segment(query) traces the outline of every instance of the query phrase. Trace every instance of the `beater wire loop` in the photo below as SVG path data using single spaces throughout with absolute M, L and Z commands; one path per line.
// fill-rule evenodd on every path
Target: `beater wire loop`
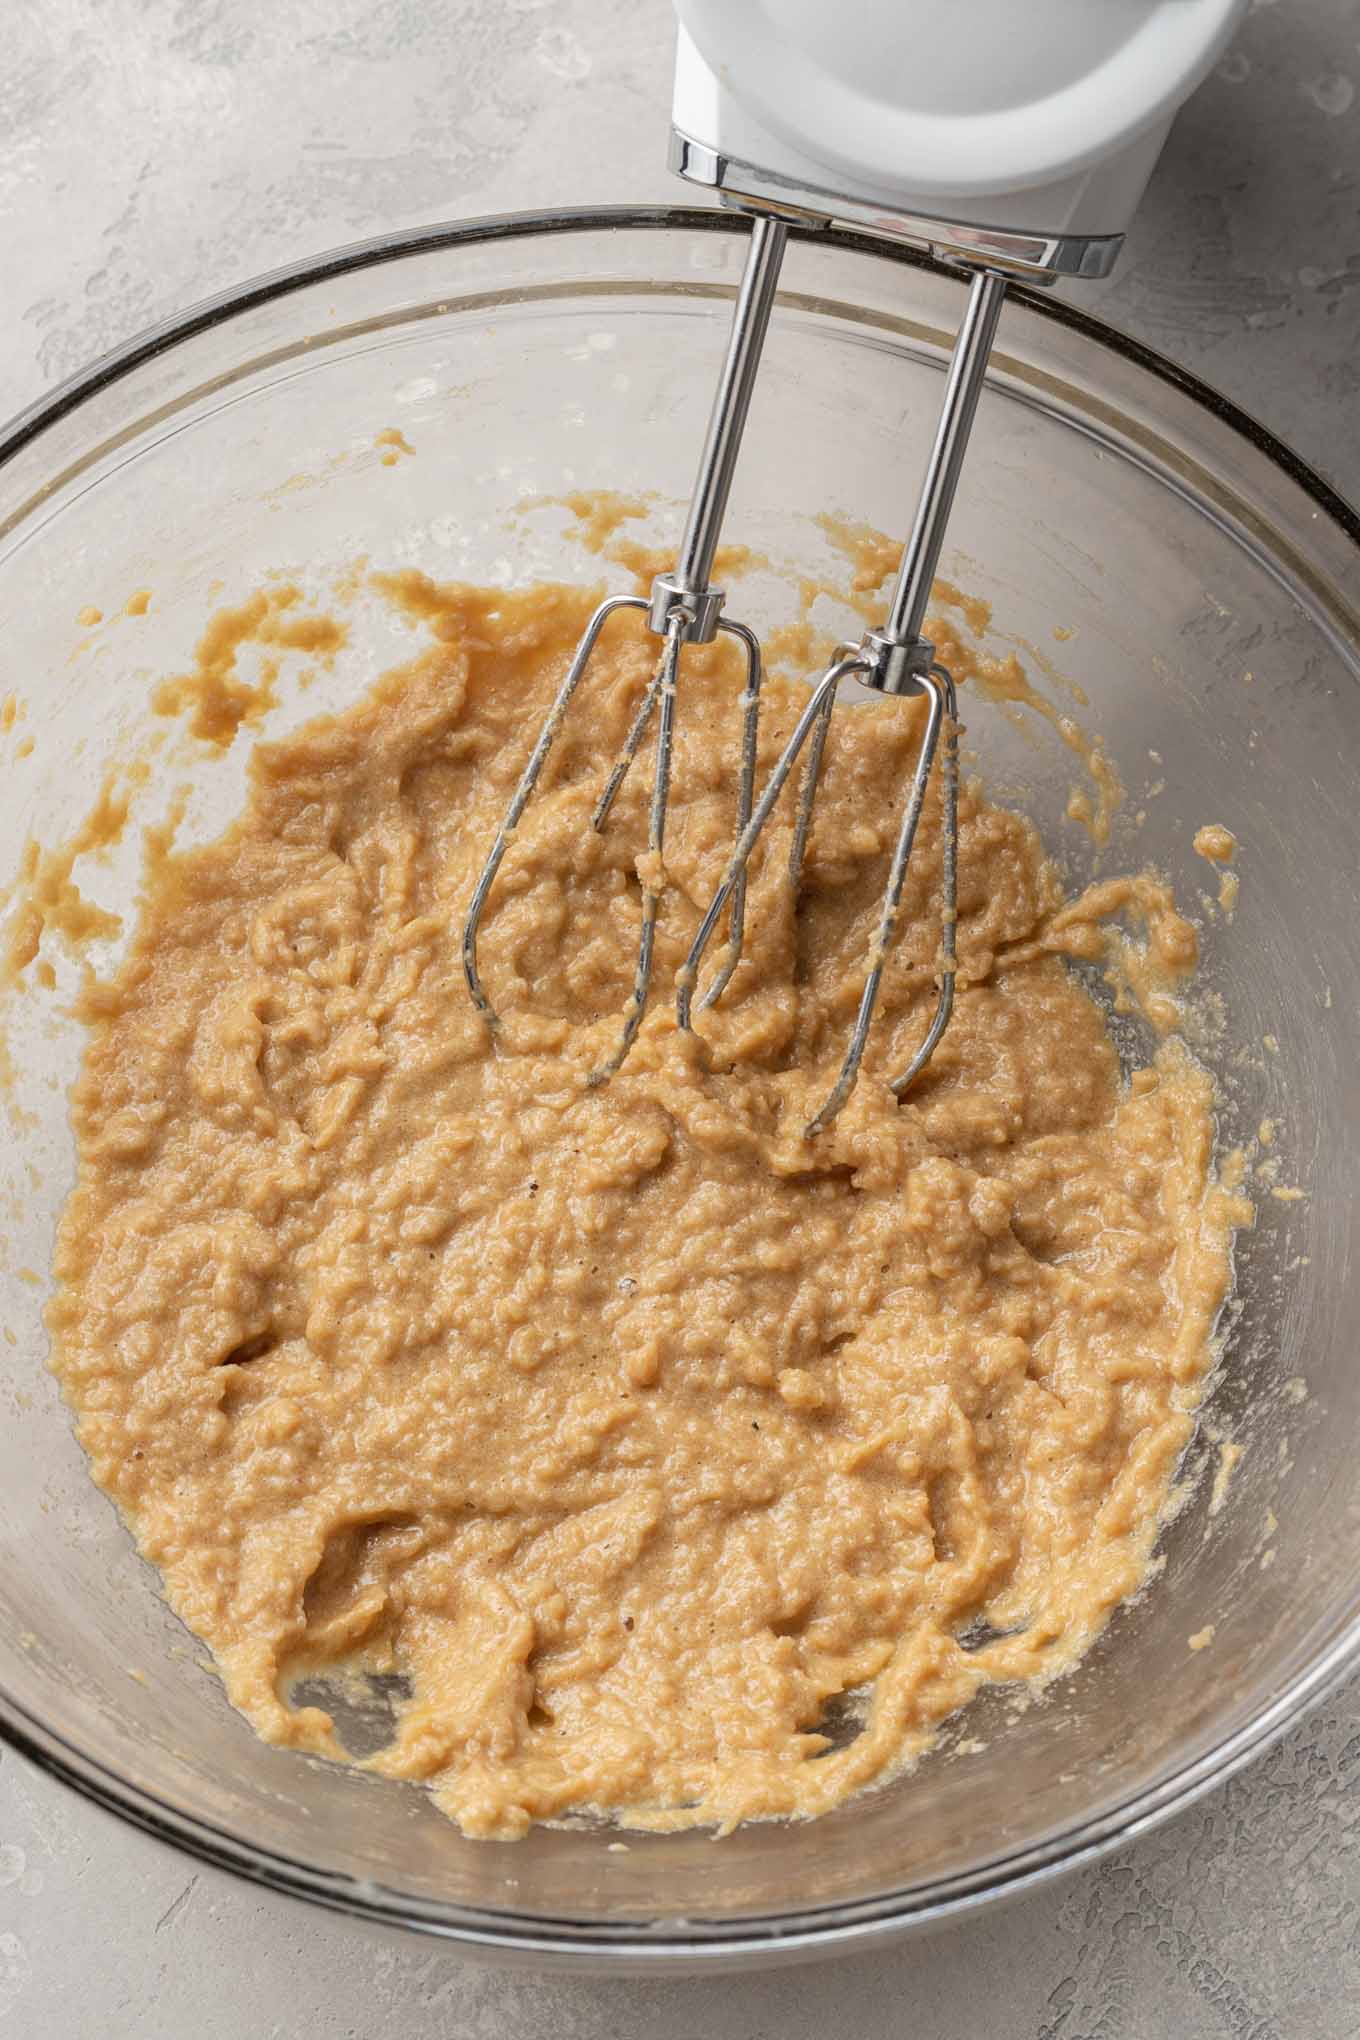
M 644 597 L 623 595 L 606 598 L 591 616 L 527 762 L 472 895 L 462 934 L 462 960 L 468 990 L 478 1011 L 494 1032 L 500 1020 L 485 990 L 478 967 L 478 936 L 487 901 L 519 822 L 533 794 L 604 624 L 614 612 L 624 608 L 647 609 Z
M 957 755 L 956 696 L 952 680 L 944 669 L 934 665 L 920 683 L 928 696 L 928 713 L 908 800 L 896 842 L 877 926 L 868 951 L 869 968 L 848 1049 L 832 1091 L 806 1128 L 809 1138 L 823 1131 L 841 1111 L 857 1082 L 890 948 L 895 938 L 902 894 L 924 804 L 930 772 L 943 734 L 942 785 L 942 889 L 940 990 L 930 1029 L 907 1070 L 889 1084 L 894 1095 L 900 1098 L 927 1063 L 947 1025 L 952 1010 L 956 967 L 957 893 Z
M 744 886 L 750 857 L 786 782 L 817 722 L 825 720 L 841 681 L 868 668 L 856 654 L 837 659 L 816 684 L 748 822 L 741 829 L 721 883 L 699 927 L 677 981 L 677 1016 L 679 1027 L 689 1032 L 692 1022 L 691 1011 L 698 970 L 724 910 L 739 886 Z M 710 1005 L 716 995 L 716 987 L 705 994 L 700 1011 Z M 732 973 L 729 969 L 720 980 L 724 985 Z
M 605 791 L 596 809 L 592 826 L 601 830 L 610 804 L 640 745 L 645 728 L 659 700 L 659 714 L 649 818 L 647 858 L 642 868 L 642 917 L 632 991 L 624 1011 L 622 1032 L 612 1057 L 592 1071 L 588 1080 L 593 1087 L 605 1083 L 624 1062 L 644 1018 L 653 969 L 655 936 L 664 873 L 663 859 L 666 815 L 672 764 L 679 653 L 690 618 L 679 608 L 671 613 L 661 658 Z

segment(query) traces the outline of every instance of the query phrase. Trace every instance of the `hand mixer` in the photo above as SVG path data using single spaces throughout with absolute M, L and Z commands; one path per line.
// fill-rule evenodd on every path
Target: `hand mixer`
M 926 715 L 848 1047 L 837 1080 L 806 1129 L 815 1136 L 841 1111 L 859 1075 L 932 769 L 941 770 L 942 857 L 937 1003 L 919 1048 L 889 1088 L 900 1098 L 927 1064 L 950 1021 L 956 968 L 957 758 L 955 686 L 923 633 L 926 609 L 1008 283 L 1108 276 L 1174 116 L 1226 43 L 1248 0 L 919 0 L 678 0 L 671 167 L 752 218 L 751 242 L 675 569 L 654 579 L 649 595 L 612 595 L 592 615 L 535 743 L 474 891 L 463 932 L 463 962 L 471 997 L 493 1029 L 498 1021 L 478 971 L 478 931 L 499 870 L 602 632 L 617 611 L 639 609 L 660 645 L 658 661 L 590 818 L 601 831 L 654 720 L 656 731 L 637 963 L 615 1051 L 590 1077 L 602 1083 L 622 1065 L 642 1023 L 651 986 L 682 650 L 728 632 L 742 648 L 746 667 L 734 850 L 676 982 L 678 1025 L 690 1029 L 700 964 L 725 914 L 728 938 L 699 1010 L 721 997 L 741 960 L 749 860 L 786 782 L 805 752 L 787 880 L 797 897 L 822 758 L 834 706 L 852 681 L 872 693 L 925 696 Z M 761 650 L 753 630 L 724 614 L 725 595 L 711 575 L 791 223 L 822 228 L 836 221 L 922 247 L 969 274 L 968 297 L 947 372 L 940 416 L 884 625 L 839 652 L 818 678 L 759 799 L 755 798 Z

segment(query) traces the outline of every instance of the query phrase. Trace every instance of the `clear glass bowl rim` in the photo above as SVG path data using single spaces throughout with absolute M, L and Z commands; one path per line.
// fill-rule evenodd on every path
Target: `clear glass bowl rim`
M 1080 1866 L 1164 1822 L 1268 1749 L 1360 1665 L 1359 1614 L 1271 1706 L 1195 1761 L 1116 1808 L 964 1874 L 868 1901 L 715 1922 L 582 1921 L 417 1900 L 254 1846 L 134 1785 L 39 1720 L 0 1687 L 0 1738 L 43 1771 L 125 1820 L 197 1859 L 264 1887 L 380 1925 L 403 1928 L 503 1957 L 639 1971 L 714 1968 L 796 1955 L 843 1954 L 1007 1896 Z M 414 255 L 515 239 L 611 229 L 741 233 L 746 223 L 741 212 L 657 204 L 516 212 L 412 228 L 353 242 L 272 270 L 203 300 L 115 348 L 18 413 L 0 432 L 0 467 L 103 390 L 174 347 L 251 309 L 329 279 Z M 1175 390 L 1287 477 L 1360 555 L 1360 516 L 1323 477 L 1257 419 L 1191 372 L 1068 302 L 1015 283 L 1010 288 L 1028 311 L 1076 333 Z M 913 268 L 944 271 L 930 256 L 867 234 L 794 225 L 791 236 Z

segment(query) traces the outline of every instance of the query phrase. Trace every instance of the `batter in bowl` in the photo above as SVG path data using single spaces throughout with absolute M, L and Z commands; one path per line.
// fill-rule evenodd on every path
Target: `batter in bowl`
M 1067 961 L 1105 959 L 1109 916 L 1131 916 L 1142 947 L 1138 982 L 1168 989 L 1194 962 L 1194 935 L 1155 878 L 1116 880 L 1067 902 L 1030 824 L 968 788 L 961 799 L 959 993 L 954 1020 L 924 1077 L 900 1105 L 883 1080 L 908 1062 L 935 1000 L 939 823 L 931 794 L 862 1081 L 834 1127 L 809 1143 L 802 1130 L 840 1065 L 918 723 L 915 703 L 886 701 L 835 720 L 799 910 L 781 883 L 791 817 L 772 830 L 754 874 L 746 959 L 701 1043 L 677 1034 L 666 993 L 731 845 L 739 704 L 719 651 L 697 652 L 684 671 L 655 1002 L 626 1067 L 603 1089 L 586 1077 L 613 1044 L 633 973 L 646 773 L 634 773 L 607 834 L 591 836 L 588 810 L 629 723 L 651 640 L 622 641 L 599 663 L 505 864 L 481 947 L 504 1034 L 494 1046 L 464 991 L 457 942 L 470 886 L 590 603 L 578 590 L 483 594 L 407 577 L 386 588 L 430 627 L 430 648 L 347 713 L 256 751 L 248 809 L 220 843 L 160 861 L 125 965 L 91 1000 L 92 1039 L 74 1103 L 81 1164 L 56 1254 L 55 1362 L 98 1481 L 119 1504 L 182 1619 L 211 1646 L 233 1700 L 267 1740 L 340 1756 L 331 1717 L 293 1698 L 306 1674 L 399 1675 L 394 1739 L 366 1762 L 388 1776 L 423 1780 L 468 1834 L 508 1837 L 579 1808 L 651 1828 L 818 1814 L 907 1763 L 984 1681 L 1044 1680 L 1073 1662 L 1142 1579 L 1210 1359 L 1240 1202 L 1213 1181 L 1210 1081 L 1173 1038 L 1126 1083 L 1100 1010 Z M 770 682 L 762 756 L 776 754 L 800 697 Z

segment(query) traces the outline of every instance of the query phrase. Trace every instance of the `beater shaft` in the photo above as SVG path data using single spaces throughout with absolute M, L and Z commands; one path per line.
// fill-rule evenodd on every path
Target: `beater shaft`
M 905 546 L 884 634 L 896 643 L 913 644 L 920 640 L 926 611 L 1007 287 L 1004 275 L 982 269 L 974 274 L 955 344 L 940 415 L 912 530 Z
M 708 591 L 715 557 L 774 302 L 787 239 L 787 224 L 771 215 L 757 215 L 753 221 L 751 240 L 735 307 L 731 336 L 715 396 L 673 577 L 682 589 Z

